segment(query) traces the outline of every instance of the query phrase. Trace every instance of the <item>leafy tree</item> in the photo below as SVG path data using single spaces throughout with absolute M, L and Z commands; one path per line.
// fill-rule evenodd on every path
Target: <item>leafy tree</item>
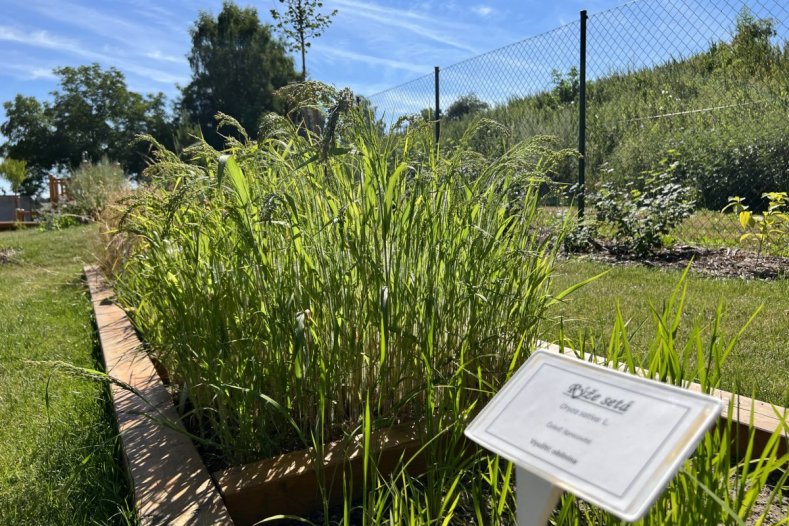
M 568 71 L 566 75 L 555 69 L 551 71 L 552 80 L 554 84 L 552 94 L 559 103 L 569 103 L 577 100 L 579 92 L 579 76 L 577 68 L 573 66 Z
M 247 130 L 256 130 L 260 117 L 267 111 L 282 111 L 282 103 L 275 98 L 275 90 L 297 79 L 292 60 L 286 53 L 284 46 L 272 36 L 270 25 L 262 25 L 254 8 L 241 8 L 231 2 L 225 2 L 219 15 L 215 19 L 210 13 L 201 12 L 191 31 L 192 48 L 188 58 L 192 71 L 192 80 L 183 90 L 183 97 L 180 106 L 191 120 L 199 124 L 207 141 L 216 148 L 220 148 L 224 142 L 222 136 L 216 130 L 214 118 L 217 113 L 222 112 L 235 118 Z
M 330 25 L 332 17 L 337 14 L 337 9 L 326 15 L 319 11 L 323 6 L 322 1 L 312 0 L 278 0 L 285 6 L 285 10 L 282 14 L 276 10 L 271 9 L 271 15 L 277 23 L 277 27 L 281 30 L 289 41 L 288 50 L 301 52 L 301 80 L 306 81 L 306 48 L 311 47 L 310 41 L 321 36 L 323 31 Z
M 32 194 L 39 188 L 45 174 L 54 167 L 72 168 L 78 166 L 85 155 L 93 160 L 107 157 L 121 163 L 126 171 L 135 174 L 141 172 L 146 162 L 144 147 L 133 142 L 137 134 L 148 133 L 167 143 L 170 136 L 170 126 L 165 109 L 165 100 L 162 94 L 144 96 L 128 90 L 123 74 L 115 68 L 104 70 L 97 64 L 84 66 L 58 68 L 53 71 L 60 79 L 60 89 L 52 93 L 52 101 L 39 102 L 36 98 L 17 95 L 13 101 L 5 102 L 6 119 L 0 126 L 0 130 L 8 139 L 0 148 L 3 155 L 26 161 L 31 173 L 26 183 Z
M 0 165 L 0 178 L 4 179 L 10 183 L 11 189 L 14 194 L 16 202 L 15 206 L 19 209 L 19 199 L 18 195 L 23 188 L 23 184 L 26 179 L 28 174 L 26 162 L 23 160 L 17 160 L 10 158 L 6 158 Z
M 478 98 L 476 94 L 472 93 L 460 97 L 450 105 L 446 112 L 446 118 L 449 120 L 459 120 L 465 116 L 470 115 L 488 109 L 490 105 Z
M 771 45 L 771 40 L 776 34 L 774 21 L 770 19 L 756 19 L 746 7 L 737 16 L 736 32 L 731 45 L 733 51 L 735 64 L 748 69 L 750 74 L 759 68 L 768 67 L 777 57 L 779 51 Z
M 0 126 L 0 131 L 7 137 L 7 141 L 0 146 L 0 153 L 7 157 L 25 160 L 33 178 L 40 178 L 40 172 L 45 172 L 55 163 L 55 159 L 60 157 L 61 145 L 53 143 L 53 133 L 50 120 L 51 108 L 47 103 L 43 104 L 33 97 L 29 97 L 18 94 L 13 101 L 3 103 L 7 119 Z M 32 189 L 35 194 L 35 184 Z
M 6 180 L 11 185 L 11 189 L 14 194 L 18 194 L 22 188 L 22 184 L 27 177 L 27 163 L 23 160 L 18 160 L 10 158 L 6 158 L 0 165 L 0 177 Z

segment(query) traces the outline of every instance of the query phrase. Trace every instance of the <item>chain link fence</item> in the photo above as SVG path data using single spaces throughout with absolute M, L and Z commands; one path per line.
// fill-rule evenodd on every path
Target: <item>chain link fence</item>
M 474 115 L 484 115 L 506 126 L 506 138 L 487 134 L 474 140 L 473 147 L 492 156 L 505 144 L 538 135 L 554 135 L 557 146 L 585 150 L 583 164 L 571 159 L 556 173 L 556 181 L 569 186 L 582 181 L 587 195 L 593 195 L 603 184 L 632 184 L 646 173 L 668 172 L 678 182 L 694 189 L 696 212 L 671 234 L 680 242 L 716 246 L 736 244 L 741 232 L 735 215 L 720 213 L 731 195 L 742 195 L 754 210 L 764 205 L 762 193 L 789 190 L 789 4 L 782 0 L 636 0 L 607 11 L 579 17 L 579 21 L 447 67 L 368 98 L 387 125 L 404 115 L 420 114 L 433 121 L 438 108 L 441 143 L 450 144 L 462 135 Z M 553 197 L 546 204 L 567 206 Z M 581 59 L 582 41 L 585 49 L 585 65 Z

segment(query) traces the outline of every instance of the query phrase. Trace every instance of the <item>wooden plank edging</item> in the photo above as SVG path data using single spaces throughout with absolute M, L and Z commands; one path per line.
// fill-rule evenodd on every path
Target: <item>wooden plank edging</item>
M 733 405 L 732 430 L 740 448 L 739 454 L 743 454 L 747 445 L 751 418 L 753 419 L 754 439 L 754 455 L 759 455 L 772 435 L 783 426 L 781 418 L 785 422 L 789 415 L 786 408 L 719 389 L 715 389 L 710 395 L 723 401 L 723 408 L 721 414 L 721 423 L 727 422 L 730 401 Z M 537 347 L 556 354 L 561 354 L 605 366 L 605 358 L 597 356 L 589 355 L 583 358 L 578 357 L 571 349 L 563 349 L 557 345 L 544 342 L 538 342 Z M 789 433 L 784 426 L 783 433 L 784 439 L 779 447 L 779 455 L 786 453 L 789 442 Z M 701 393 L 702 389 L 699 383 L 691 383 L 685 386 L 689 390 Z M 642 377 L 646 376 L 643 370 L 637 368 L 636 375 Z M 621 371 L 627 371 L 627 366 L 620 363 L 617 369 Z
M 282 513 L 280 506 L 311 507 L 320 496 L 313 491 L 298 491 L 314 485 L 316 477 L 312 469 L 314 455 L 304 450 L 214 473 L 219 489 L 215 486 L 193 443 L 185 433 L 169 393 L 162 383 L 124 311 L 111 301 L 113 293 L 96 266 L 87 266 L 85 272 L 95 314 L 106 370 L 109 375 L 136 390 L 140 396 L 119 385 L 112 384 L 111 391 L 124 453 L 132 482 L 137 512 L 141 525 L 233 525 L 225 503 L 234 509 L 233 516 L 241 523 L 250 523 L 266 516 L 265 510 Z M 782 423 L 775 411 L 786 419 L 788 409 L 717 389 L 712 394 L 724 402 L 722 423 L 727 417 L 729 403 L 732 399 L 736 414 L 732 416 L 732 424 L 743 446 L 746 442 L 752 417 L 758 452 Z M 374 434 L 379 463 L 395 465 L 403 453 L 407 458 L 420 448 L 413 429 L 394 428 Z M 324 464 L 328 478 L 336 480 L 345 469 L 358 470 L 361 457 L 360 445 L 339 442 L 326 445 Z M 559 346 L 539 341 L 538 346 L 554 353 L 575 356 L 573 352 L 563 352 Z M 785 429 L 781 451 L 786 452 L 789 435 Z M 694 383 L 685 387 L 700 393 L 701 385 Z M 603 358 L 590 356 L 588 360 L 603 363 Z M 331 490 L 342 492 L 341 482 Z M 174 429 L 157 421 L 168 421 Z
M 312 448 L 283 454 L 267 459 L 218 471 L 213 474 L 236 526 L 250 526 L 268 517 L 281 514 L 288 515 L 305 516 L 320 508 L 322 501 L 319 479 L 315 469 L 316 455 Z M 326 483 L 327 496 L 332 505 L 342 503 L 344 492 L 343 482 L 350 484 L 354 497 L 361 497 L 364 452 L 361 434 L 348 439 L 335 441 L 324 446 L 322 464 L 322 478 Z M 386 474 L 394 472 L 402 458 L 409 462 L 408 472 L 412 474 L 423 473 L 426 468 L 424 456 L 418 454 L 422 445 L 415 426 L 411 424 L 402 424 L 389 428 L 372 431 L 370 439 L 375 473 Z
M 111 301 L 113 293 L 96 266 L 89 266 L 84 269 L 90 292 L 106 370 L 111 377 L 135 389 L 142 397 L 115 383 L 110 386 L 123 449 L 133 487 L 135 506 L 141 525 L 233 525 L 222 499 L 190 438 L 184 432 L 170 395 L 158 376 L 151 361 L 141 349 L 141 343 L 124 311 Z M 166 420 L 173 428 L 160 424 Z

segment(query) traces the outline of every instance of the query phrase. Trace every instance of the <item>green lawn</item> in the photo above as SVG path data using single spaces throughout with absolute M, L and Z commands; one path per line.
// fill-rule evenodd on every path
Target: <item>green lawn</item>
M 0 256 L 0 524 L 58 524 L 69 525 L 92 524 L 126 524 L 133 521 L 128 485 L 119 464 L 118 438 L 105 385 L 70 375 L 30 361 L 61 361 L 95 369 L 99 364 L 91 307 L 81 280 L 82 264 L 89 260 L 97 229 L 93 227 L 79 227 L 60 231 L 45 232 L 23 231 L 0 233 L 0 252 L 8 253 L 8 247 L 16 250 L 9 263 Z
M 726 337 L 731 337 L 745 324 L 753 312 L 763 304 L 763 310 L 749 327 L 727 361 L 722 388 L 738 392 L 780 405 L 786 405 L 789 394 L 789 280 L 765 281 L 745 281 L 737 279 L 712 279 L 690 274 L 688 292 L 680 334 L 680 342 L 696 318 L 709 326 L 720 301 L 726 304 L 723 328 Z M 586 332 L 604 349 L 614 323 L 617 300 L 626 321 L 633 350 L 645 354 L 655 333 L 650 304 L 660 310 L 680 277 L 680 272 L 659 270 L 638 265 L 614 267 L 582 259 L 561 261 L 554 277 L 555 290 L 561 290 L 572 284 L 610 269 L 609 273 L 575 292 L 549 314 L 562 320 L 566 335 L 578 342 L 580 333 Z M 544 325 L 542 338 L 551 341 L 559 339 L 559 324 L 554 322 Z

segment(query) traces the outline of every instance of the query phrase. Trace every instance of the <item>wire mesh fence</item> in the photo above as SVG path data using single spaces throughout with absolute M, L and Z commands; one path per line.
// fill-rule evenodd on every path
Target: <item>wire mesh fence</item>
M 754 210 L 766 205 L 762 193 L 789 190 L 789 3 L 782 0 L 636 0 L 613 9 L 589 15 L 584 36 L 581 20 L 502 48 L 441 69 L 439 83 L 432 74 L 368 97 L 387 124 L 408 113 L 436 120 L 435 101 L 438 95 L 442 145 L 459 139 L 474 115 L 484 115 L 506 126 L 507 137 L 480 137 L 474 147 L 491 156 L 508 143 L 537 135 L 554 135 L 558 147 L 578 148 L 585 140 L 584 173 L 585 193 L 592 196 L 605 184 L 634 185 L 644 173 L 669 172 L 676 181 L 695 190 L 696 212 L 671 234 L 675 239 L 695 244 L 728 245 L 736 243 L 742 230 L 733 214 L 720 214 L 730 195 L 741 195 Z M 569 160 L 555 175 L 556 182 L 570 185 L 579 181 L 579 163 Z M 581 60 L 581 41 L 585 44 L 585 69 Z

